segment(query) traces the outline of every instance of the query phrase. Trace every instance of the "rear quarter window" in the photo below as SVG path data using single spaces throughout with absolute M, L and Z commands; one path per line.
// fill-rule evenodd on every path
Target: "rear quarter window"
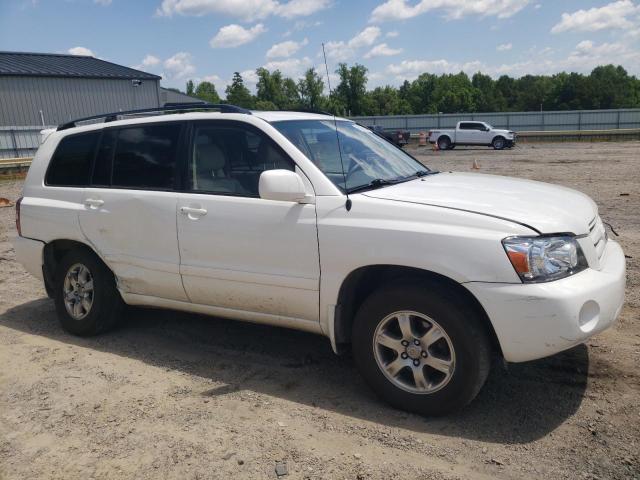
M 92 161 L 100 134 L 100 132 L 89 132 L 91 133 L 73 135 L 65 137 L 61 140 L 50 162 L 45 179 L 45 184 L 49 186 L 67 186 L 80 187 L 88 185 L 91 172 Z

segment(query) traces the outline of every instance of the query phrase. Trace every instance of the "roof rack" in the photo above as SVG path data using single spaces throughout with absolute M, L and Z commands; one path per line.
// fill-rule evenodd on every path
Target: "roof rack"
M 287 111 L 299 113 L 303 113 L 320 114 L 330 116 L 334 116 L 333 114 L 325 111 L 313 109 L 298 108 L 300 109 L 296 109 L 284 110 Z
M 121 116 L 138 115 L 169 112 L 178 113 L 195 110 L 215 110 L 224 113 L 239 113 L 251 115 L 251 111 L 231 104 L 212 104 L 205 102 L 192 102 L 190 103 L 168 103 L 161 107 L 115 112 L 91 116 L 77 119 L 60 124 L 57 128 L 58 131 L 76 127 L 77 123 L 104 118 L 104 123 L 115 121 Z

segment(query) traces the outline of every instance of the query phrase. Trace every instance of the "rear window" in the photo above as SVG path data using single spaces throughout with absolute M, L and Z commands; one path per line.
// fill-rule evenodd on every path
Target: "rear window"
M 175 180 L 178 143 L 181 125 L 175 122 L 174 124 L 152 125 L 121 129 L 117 131 L 117 137 L 113 165 L 111 186 L 116 187 L 152 189 L 173 189 Z
M 45 184 L 51 186 L 72 186 L 79 187 L 88 185 L 92 162 L 95 151 L 100 134 L 99 132 L 90 132 L 90 133 L 67 136 L 61 140 L 51 160 L 45 180 Z

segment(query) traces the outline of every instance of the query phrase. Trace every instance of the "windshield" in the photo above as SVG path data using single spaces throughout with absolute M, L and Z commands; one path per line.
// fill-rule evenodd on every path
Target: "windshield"
M 431 171 L 412 157 L 366 128 L 349 121 L 318 120 L 274 121 L 273 126 L 290 140 L 297 148 L 319 167 L 332 182 L 344 191 L 351 192 L 369 187 L 373 188 L 429 174 Z M 338 148 L 338 138 L 342 156 Z M 338 136 L 336 133 L 337 122 Z

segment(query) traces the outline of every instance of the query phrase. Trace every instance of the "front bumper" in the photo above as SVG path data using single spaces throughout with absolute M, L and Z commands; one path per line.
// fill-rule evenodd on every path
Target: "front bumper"
M 14 248 L 17 262 L 21 264 L 30 274 L 43 281 L 43 254 L 44 242 L 23 237 L 16 235 L 10 236 L 10 241 Z
M 602 257 L 600 270 L 589 269 L 567 278 L 546 283 L 530 284 L 497 284 L 473 282 L 463 284 L 481 303 L 491 321 L 499 341 L 505 360 L 512 362 L 521 362 L 545 357 L 570 348 L 611 326 L 619 315 L 623 305 L 626 279 L 625 257 L 618 243 L 609 240 Z

